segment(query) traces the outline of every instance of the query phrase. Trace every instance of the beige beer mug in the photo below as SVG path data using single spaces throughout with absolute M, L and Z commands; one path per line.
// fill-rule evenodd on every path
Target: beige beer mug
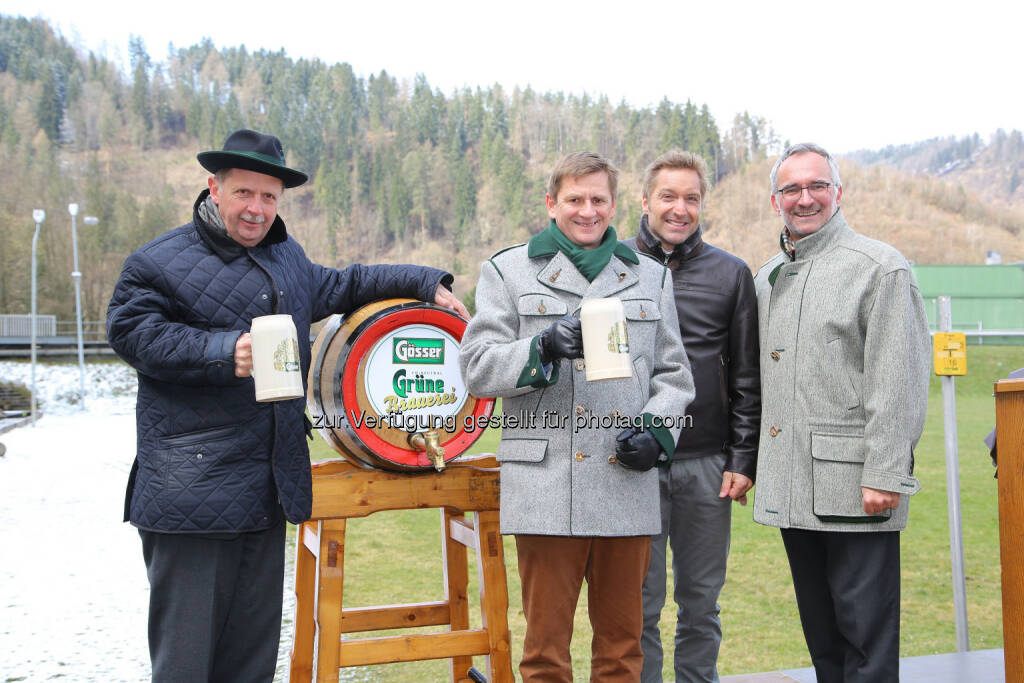
M 628 378 L 632 376 L 632 365 L 629 352 L 627 331 L 623 305 L 619 298 L 601 298 L 599 299 L 585 299 L 582 303 L 580 314 L 587 381 L 596 381 Z
M 250 331 L 253 360 L 253 375 L 255 386 L 255 397 L 258 402 L 267 402 L 304 397 L 296 327 L 290 315 L 278 314 L 253 318 Z

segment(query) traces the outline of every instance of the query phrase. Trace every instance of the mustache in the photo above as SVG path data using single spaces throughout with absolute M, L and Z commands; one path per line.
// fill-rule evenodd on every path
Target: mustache
M 245 213 L 243 212 L 240 216 L 241 219 L 251 223 L 260 224 L 265 223 L 266 217 L 262 215 L 256 215 Z

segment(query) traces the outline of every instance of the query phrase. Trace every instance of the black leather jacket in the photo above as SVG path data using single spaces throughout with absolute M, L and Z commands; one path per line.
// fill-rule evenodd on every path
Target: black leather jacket
M 742 474 L 753 480 L 755 476 L 760 424 L 761 403 L 757 306 L 752 275 L 742 260 L 703 241 L 701 228 L 669 254 L 665 253 L 658 239 L 651 234 L 645 214 L 641 219 L 639 236 L 623 241 L 633 249 L 654 256 L 671 270 L 681 334 L 693 373 L 696 395 L 687 412 L 693 418 L 692 428 L 684 429 L 672 459 L 694 458 L 724 452 L 726 460 L 725 470 Z

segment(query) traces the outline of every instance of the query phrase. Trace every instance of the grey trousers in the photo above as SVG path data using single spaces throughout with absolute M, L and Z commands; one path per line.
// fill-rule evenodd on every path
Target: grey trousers
M 149 641 L 154 683 L 248 683 L 271 682 L 275 674 L 282 614 L 285 525 L 283 521 L 269 530 L 222 537 L 140 531 L 144 558 L 150 583 Z
M 677 607 L 674 660 L 675 679 L 677 683 L 696 681 L 718 681 L 717 662 L 721 639 L 718 598 L 725 581 L 730 540 L 731 498 L 718 498 L 725 461 L 724 453 L 700 458 L 673 461 L 670 467 L 660 470 L 662 534 L 653 537 L 650 564 L 643 588 L 644 627 L 641 644 L 644 657 L 642 683 L 662 683 L 663 656 L 659 620 L 666 598 L 666 544 L 672 544 L 674 587 L 673 596 Z

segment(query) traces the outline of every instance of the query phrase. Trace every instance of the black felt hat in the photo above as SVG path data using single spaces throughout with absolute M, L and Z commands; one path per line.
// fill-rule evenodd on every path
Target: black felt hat
M 197 155 L 198 162 L 212 174 L 227 168 L 239 168 L 261 173 L 281 179 L 287 189 L 304 184 L 309 179 L 305 173 L 286 167 L 282 144 L 277 137 L 242 128 L 230 134 L 226 139 L 222 150 L 217 150 L 202 152 Z

